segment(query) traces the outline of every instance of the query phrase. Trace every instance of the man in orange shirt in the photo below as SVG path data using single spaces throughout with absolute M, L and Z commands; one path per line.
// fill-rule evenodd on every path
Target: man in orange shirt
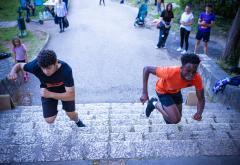
M 194 54 L 186 54 L 181 57 L 182 66 L 162 67 L 156 67 L 150 66 L 144 67 L 143 72 L 143 90 L 142 95 L 139 100 L 144 104 L 148 100 L 148 104 L 146 110 L 146 116 L 149 117 L 152 111 L 156 108 L 161 114 L 162 112 L 163 117 L 167 124 L 175 124 L 181 122 L 182 110 L 182 106 L 183 100 L 181 92 L 181 89 L 186 87 L 195 86 L 196 90 L 196 94 L 198 99 L 197 107 L 197 111 L 193 117 L 193 119 L 200 121 L 202 117 L 202 113 L 205 105 L 204 89 L 203 88 L 201 76 L 197 73 L 197 69 L 200 62 L 200 60 L 198 56 Z M 160 102 L 154 97 L 149 100 L 147 87 L 149 75 L 150 73 L 157 76 L 159 78 L 156 84 L 156 92 L 158 96 Z

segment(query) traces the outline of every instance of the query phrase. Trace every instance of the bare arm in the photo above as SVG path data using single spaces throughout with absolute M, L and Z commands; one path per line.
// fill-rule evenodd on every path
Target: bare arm
M 199 17 L 198 21 L 198 25 L 202 25 L 202 21 Z
M 207 24 L 207 27 L 212 27 L 213 26 L 215 22 L 213 21 L 212 20 L 210 24 Z
M 42 88 L 41 91 L 41 96 L 47 98 L 52 98 L 57 100 L 68 101 L 74 101 L 75 99 L 75 88 L 73 87 L 65 87 L 66 92 L 62 93 L 59 93 L 51 92 L 45 88 Z
M 198 99 L 197 107 L 197 111 L 195 115 L 194 114 L 194 119 L 199 120 L 201 120 L 202 116 L 201 118 L 205 105 L 205 101 L 204 90 L 199 90 L 201 91 L 196 90 L 196 95 Z
M 193 18 L 190 22 L 186 23 L 187 26 L 191 26 L 193 24 L 194 20 Z
M 154 18 L 153 23 L 158 23 L 164 20 L 163 19 L 162 17 L 159 17 L 159 19 L 155 19 Z
M 144 104 L 148 99 L 148 83 L 149 75 L 150 73 L 154 75 L 156 75 L 156 67 L 148 66 L 146 67 L 144 67 L 143 72 L 143 87 L 142 96 L 140 97 L 140 101 Z
M 8 76 L 8 79 L 12 80 L 16 80 L 17 78 L 17 73 L 22 70 L 23 70 L 23 68 L 26 63 L 18 63 L 14 65 L 10 72 Z

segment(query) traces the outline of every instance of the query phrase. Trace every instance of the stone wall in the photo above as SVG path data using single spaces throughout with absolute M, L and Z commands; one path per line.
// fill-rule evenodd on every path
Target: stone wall
M 212 88 L 218 80 L 222 79 L 226 77 L 229 77 L 229 75 L 225 72 L 211 59 L 208 56 L 204 55 L 200 55 L 202 61 L 199 67 L 199 71 L 203 78 L 204 86 L 205 86 L 205 90 L 212 100 L 213 101 L 218 101 L 222 103 L 230 106 L 238 110 L 240 110 L 240 88 L 235 86 L 227 85 L 223 93 L 219 92 L 218 94 L 214 94 L 212 91 Z
M 17 92 L 23 81 L 23 78 L 21 74 L 19 74 L 20 78 L 19 78 L 15 81 L 11 81 L 7 79 L 7 75 L 8 75 L 11 69 L 14 64 L 14 62 L 12 58 L 10 56 L 9 58 L 3 59 L 0 60 L 0 94 L 10 94 L 14 102 L 17 102 L 18 96 L 17 97 L 18 92 Z

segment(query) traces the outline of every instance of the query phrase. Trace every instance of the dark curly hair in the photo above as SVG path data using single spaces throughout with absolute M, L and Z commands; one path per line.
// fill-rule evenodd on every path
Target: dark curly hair
M 199 65 L 199 64 L 201 61 L 198 55 L 197 55 L 193 53 L 189 53 L 184 55 L 181 57 L 181 62 L 183 66 L 187 64 L 188 63 L 195 64 Z
M 57 58 L 56 53 L 52 50 L 42 50 L 37 57 L 37 60 L 39 67 L 46 68 L 51 65 L 55 64 L 57 62 Z

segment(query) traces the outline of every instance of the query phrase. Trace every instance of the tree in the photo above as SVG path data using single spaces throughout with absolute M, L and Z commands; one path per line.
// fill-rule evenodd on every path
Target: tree
M 222 56 L 221 55 L 221 60 L 233 66 L 237 66 L 239 62 L 240 56 L 240 0 L 237 0 L 238 9 L 235 17 L 233 21 L 233 23 L 230 29 L 226 43 L 226 47 Z

